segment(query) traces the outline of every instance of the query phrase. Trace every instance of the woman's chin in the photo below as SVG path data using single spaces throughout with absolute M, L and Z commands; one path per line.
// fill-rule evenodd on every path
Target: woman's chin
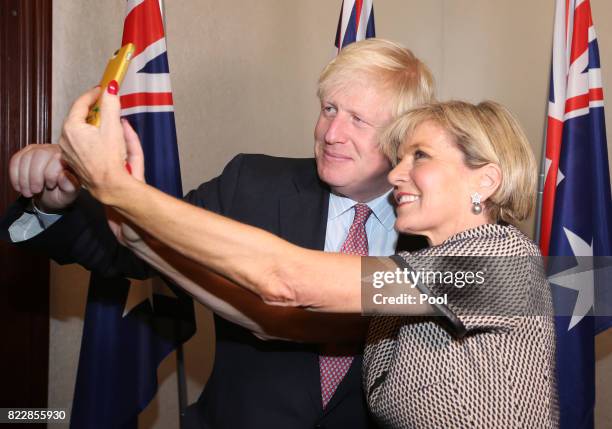
M 407 223 L 399 222 L 399 218 L 395 224 L 395 228 L 400 234 L 421 235 L 427 236 L 426 230 L 415 225 Z

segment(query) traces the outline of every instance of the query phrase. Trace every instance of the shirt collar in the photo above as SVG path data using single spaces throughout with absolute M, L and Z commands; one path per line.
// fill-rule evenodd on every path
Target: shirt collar
M 388 192 L 366 203 L 371 210 L 378 221 L 388 230 L 392 230 L 394 226 L 396 217 L 390 197 L 391 191 L 390 189 Z M 330 193 L 329 210 L 328 218 L 332 220 L 342 215 L 354 207 L 358 202 L 349 198 Z

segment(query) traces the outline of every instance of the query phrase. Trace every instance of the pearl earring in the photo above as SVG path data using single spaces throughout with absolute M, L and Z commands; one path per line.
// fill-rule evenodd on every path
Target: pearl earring
M 476 192 L 471 195 L 472 209 L 472 213 L 476 215 L 478 215 L 482 212 L 481 199 L 481 195 Z

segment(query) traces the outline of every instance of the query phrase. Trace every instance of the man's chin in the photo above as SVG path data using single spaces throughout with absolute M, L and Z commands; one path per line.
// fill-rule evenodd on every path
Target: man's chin
M 337 171 L 337 169 L 330 171 L 330 169 L 319 169 L 319 178 L 333 189 L 340 188 L 338 189 L 345 188 L 357 180 L 351 180 L 351 177 L 347 177 L 347 175 Z

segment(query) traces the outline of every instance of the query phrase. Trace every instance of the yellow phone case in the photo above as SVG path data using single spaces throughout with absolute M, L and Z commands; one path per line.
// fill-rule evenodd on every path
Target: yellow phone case
M 115 52 L 113 56 L 109 61 L 99 85 L 101 88 L 101 95 L 106 89 L 108 83 L 114 80 L 121 86 L 123 80 L 127 71 L 129 64 L 135 50 L 135 45 L 131 43 L 128 43 Z M 91 108 L 86 119 L 89 124 L 100 127 L 99 99 Z

